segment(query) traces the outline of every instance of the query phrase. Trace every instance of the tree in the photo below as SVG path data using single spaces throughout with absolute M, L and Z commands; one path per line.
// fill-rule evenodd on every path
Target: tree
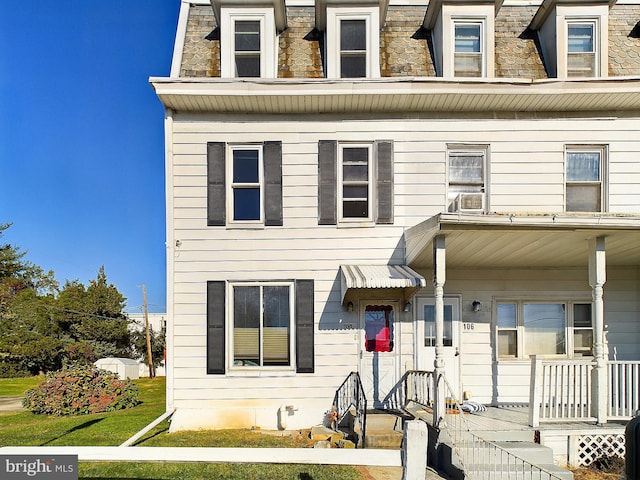
M 104 265 L 100 269 L 97 276 L 87 287 L 77 280 L 67 281 L 61 291 L 52 271 L 45 273 L 43 269 L 25 260 L 26 253 L 9 243 L 0 243 L 0 376 L 12 376 L 32 374 L 58 369 L 67 361 L 89 363 L 103 356 L 131 357 L 134 353 L 128 327 L 129 321 L 123 311 L 127 301 L 114 285 L 108 283 Z M 0 240 L 11 223 L 0 224 Z
M 131 343 L 130 333 L 128 327 L 129 321 L 123 311 L 127 301 L 114 285 L 108 283 L 104 265 L 99 271 L 96 279 L 91 281 L 88 288 L 78 281 L 67 282 L 58 296 L 56 317 L 58 323 L 62 328 L 67 341 L 67 346 L 73 348 L 68 352 L 70 357 L 81 352 L 79 359 L 83 357 L 88 361 L 107 356 L 130 357 L 133 353 Z
M 164 361 L 164 354 L 166 346 L 166 332 L 163 330 L 156 333 L 150 325 L 150 335 L 152 356 L 154 370 Z M 146 364 L 147 354 L 146 332 L 144 328 L 134 330 L 131 334 L 131 339 L 137 358 L 143 358 Z

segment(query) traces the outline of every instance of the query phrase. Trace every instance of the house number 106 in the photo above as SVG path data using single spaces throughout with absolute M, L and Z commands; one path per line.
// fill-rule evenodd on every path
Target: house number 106
M 475 326 L 475 324 L 473 323 L 464 323 L 464 330 L 474 330 Z

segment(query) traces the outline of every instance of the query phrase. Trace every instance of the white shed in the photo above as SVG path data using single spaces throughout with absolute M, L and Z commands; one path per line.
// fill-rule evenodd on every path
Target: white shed
M 135 360 L 127 358 L 109 357 L 97 360 L 94 364 L 99 368 L 118 374 L 120 379 L 139 379 L 139 371 L 138 362 Z

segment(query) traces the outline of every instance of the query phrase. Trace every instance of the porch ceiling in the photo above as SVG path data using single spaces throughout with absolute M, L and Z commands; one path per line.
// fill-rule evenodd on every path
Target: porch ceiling
M 442 213 L 406 231 L 407 264 L 414 268 L 428 268 L 433 266 L 432 239 L 438 235 L 446 235 L 446 268 L 511 268 L 588 267 L 588 240 L 598 236 L 605 236 L 607 265 L 640 265 L 640 217 L 599 215 L 595 216 L 549 215 L 463 215 Z

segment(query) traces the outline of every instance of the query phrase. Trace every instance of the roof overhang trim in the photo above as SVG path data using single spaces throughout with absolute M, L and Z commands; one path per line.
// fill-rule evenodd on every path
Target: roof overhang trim
M 432 30 L 433 29 L 440 14 L 443 4 L 451 5 L 460 4 L 458 5 L 483 4 L 494 4 L 495 14 L 497 15 L 503 3 L 503 0 L 430 0 L 427 7 L 423 21 L 422 27 L 428 30 Z
M 365 79 L 364 80 L 298 79 L 261 79 L 257 80 L 212 78 L 200 79 L 151 78 L 150 81 L 165 107 L 178 111 L 229 113 L 282 113 L 286 114 L 349 113 L 440 112 L 603 112 L 614 115 L 616 111 L 640 111 L 640 77 L 614 77 L 585 80 L 525 80 L 517 79 L 451 80 L 429 77 Z
M 530 23 L 529 28 L 533 30 L 539 30 L 544 24 L 546 20 L 558 5 L 575 5 L 579 6 L 590 5 L 604 5 L 608 4 L 609 8 L 615 5 L 617 0 L 543 0 Z
M 220 25 L 221 19 L 220 15 L 222 7 L 229 8 L 265 7 L 272 7 L 274 10 L 275 26 L 277 31 L 280 32 L 284 31 L 287 27 L 287 20 L 285 0 L 210 0 L 211 5 L 218 25 Z
M 354 7 L 379 6 L 379 27 L 382 28 L 386 20 L 386 16 L 389 4 L 389 0 L 315 0 L 315 26 L 317 30 L 324 31 L 326 27 L 327 11 L 327 7 Z
M 341 298 L 343 305 L 349 290 L 356 289 L 387 289 L 391 288 L 410 289 L 414 290 L 426 287 L 426 280 L 424 277 L 405 265 L 340 265 L 341 277 Z

